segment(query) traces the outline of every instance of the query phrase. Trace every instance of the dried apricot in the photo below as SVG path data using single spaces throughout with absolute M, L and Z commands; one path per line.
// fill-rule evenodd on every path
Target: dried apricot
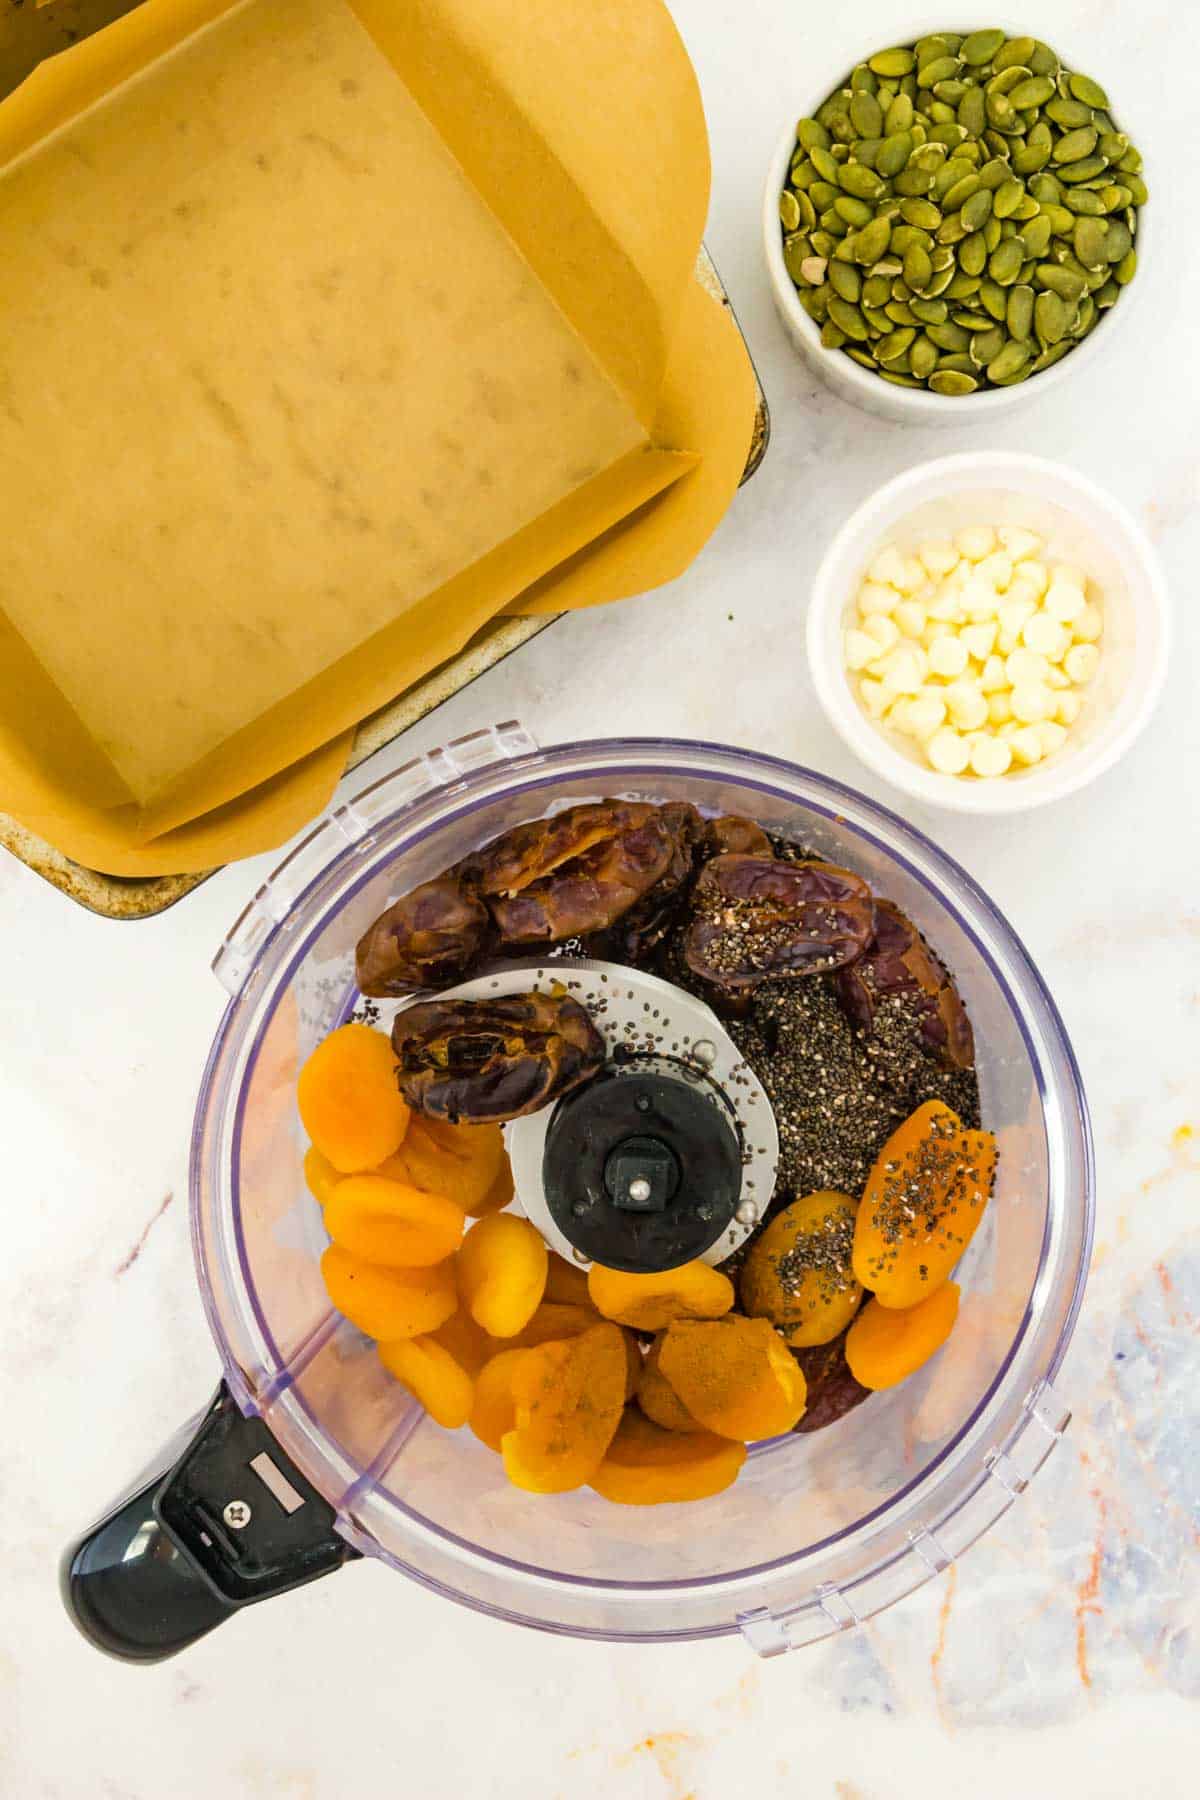
M 632 1408 L 626 1411 L 604 1459 L 588 1484 L 606 1500 L 619 1504 L 642 1505 L 689 1502 L 711 1497 L 725 1490 L 735 1481 L 746 1458 L 746 1445 L 700 1430 L 686 1436 L 663 1429 Z
M 641 1377 L 637 1393 L 638 1404 L 645 1415 L 658 1426 L 668 1431 L 680 1433 L 695 1433 L 705 1429 L 688 1411 L 661 1371 L 659 1364 L 664 1333 L 659 1335 L 642 1363 Z
M 379 1343 L 378 1353 L 383 1364 L 416 1398 L 435 1422 L 448 1429 L 457 1429 L 466 1423 L 472 1411 L 474 1381 L 448 1349 L 430 1335 Z
M 505 1346 L 531 1348 L 546 1342 L 562 1340 L 574 1336 L 602 1322 L 601 1315 L 590 1305 L 578 1305 L 542 1300 L 526 1324 L 516 1333 L 504 1340 Z
M 672 1270 L 651 1274 L 640 1274 L 611 1270 L 593 1262 L 587 1277 L 591 1302 L 604 1317 L 637 1330 L 656 1331 L 679 1319 L 716 1319 L 729 1311 L 734 1302 L 734 1288 L 728 1277 L 701 1261 L 692 1261 Z
M 878 1300 L 870 1300 L 851 1325 L 845 1341 L 845 1358 L 852 1375 L 863 1387 L 874 1390 L 896 1386 L 921 1367 L 942 1347 L 952 1330 L 957 1317 L 960 1293 L 957 1283 L 946 1281 L 914 1306 L 903 1309 L 883 1306 Z
M 791 1432 L 804 1412 L 807 1385 L 797 1364 L 767 1321 L 734 1315 L 717 1321 L 681 1320 L 668 1327 L 659 1354 L 659 1368 L 688 1412 L 705 1428 L 722 1436 L 750 1442 Z
M 549 1254 L 548 1272 L 544 1300 L 590 1307 L 594 1305 L 589 1291 L 587 1271 L 570 1263 L 552 1250 Z
M 739 1294 L 743 1309 L 749 1316 L 766 1318 L 783 1332 L 786 1342 L 798 1348 L 830 1342 L 844 1328 L 860 1304 L 863 1290 L 854 1277 L 851 1261 L 857 1206 L 847 1194 L 823 1190 L 794 1201 L 777 1214 L 751 1244 L 739 1277 Z
M 410 1113 L 397 1087 L 395 1058 L 387 1036 L 365 1025 L 352 1022 L 335 1030 L 316 1047 L 301 1069 L 297 1085 L 297 1100 L 302 1122 L 314 1146 L 338 1170 L 347 1174 L 373 1169 L 400 1149 L 408 1128 Z
M 548 1254 L 543 1238 L 529 1221 L 509 1213 L 498 1213 L 478 1221 L 468 1230 L 458 1257 L 458 1280 L 461 1299 L 478 1323 L 494 1337 L 508 1339 L 519 1333 L 532 1317 L 542 1298 L 546 1281 Z
M 507 1474 L 514 1485 L 534 1493 L 557 1493 L 577 1488 L 592 1477 L 609 1447 L 623 1413 L 626 1379 L 626 1353 L 621 1331 L 605 1322 L 565 1342 L 552 1342 L 524 1352 L 512 1382 L 517 1418 L 513 1429 L 503 1436 L 501 1449 Z
M 502 1210 L 510 1205 L 516 1193 L 510 1163 L 505 1154 L 500 1170 L 484 1198 L 469 1208 L 470 1217 L 481 1218 Z
M 387 1268 L 365 1261 L 335 1243 L 325 1250 L 321 1259 L 321 1273 L 331 1301 L 335 1308 L 367 1335 L 382 1341 L 425 1334 L 436 1330 L 455 1310 L 458 1303 L 453 1258 L 427 1268 Z
M 344 1177 L 315 1146 L 310 1146 L 305 1155 L 303 1167 L 305 1182 L 310 1192 L 322 1208 L 327 1204 L 335 1187 Z
M 343 1177 L 325 1208 L 325 1224 L 334 1241 L 364 1260 L 387 1266 L 422 1267 L 441 1262 L 456 1251 L 462 1239 L 466 1215 L 448 1199 L 371 1173 Z
M 511 1181 L 501 1128 L 494 1125 L 456 1125 L 415 1115 L 400 1152 L 381 1172 L 426 1191 L 442 1193 L 471 1215 L 498 1209 L 493 1200 L 497 1190 L 502 1191 L 505 1178 Z
M 460 1307 L 429 1336 L 444 1347 L 473 1379 L 477 1377 L 484 1366 L 498 1352 L 499 1346 L 473 1319 L 465 1309 Z
M 939 1101 L 922 1104 L 887 1140 L 870 1174 L 856 1221 L 852 1263 L 856 1280 L 873 1292 L 882 1306 L 903 1309 L 914 1306 L 944 1282 L 968 1245 L 983 1215 L 992 1188 L 996 1159 L 996 1140 L 991 1132 L 966 1130 L 957 1115 Z
M 494 1452 L 500 1454 L 503 1438 L 516 1427 L 516 1405 L 513 1388 L 516 1373 L 529 1351 L 522 1349 L 502 1351 L 486 1363 L 476 1379 L 472 1407 L 468 1422 L 473 1433 Z

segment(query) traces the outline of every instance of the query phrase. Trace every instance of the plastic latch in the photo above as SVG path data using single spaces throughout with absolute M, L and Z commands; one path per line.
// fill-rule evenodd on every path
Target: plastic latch
M 816 1597 L 823 1612 L 838 1631 L 849 1630 L 861 1624 L 860 1617 L 851 1603 L 843 1592 L 833 1584 L 824 1584 L 816 1589 Z
M 989 1474 L 1004 1490 L 1010 1497 L 1015 1498 L 1024 1491 L 1028 1484 L 1028 1480 L 1020 1471 L 1010 1456 L 1001 1450 L 992 1449 L 985 1458 L 985 1466 Z
M 924 1526 L 917 1526 L 909 1532 L 908 1536 L 912 1549 L 933 1575 L 941 1574 L 952 1564 L 953 1558 L 945 1549 L 932 1532 Z
M 298 899 L 338 856 L 349 850 L 362 854 L 372 846 L 375 826 L 433 791 L 455 785 L 482 768 L 536 751 L 537 742 L 518 721 L 508 721 L 476 731 L 429 751 L 377 781 L 331 811 L 287 855 L 239 915 L 213 960 L 214 974 L 232 997 L 242 992 L 265 947 L 277 929 L 288 930 L 290 917 Z
M 737 1621 L 740 1631 L 752 1650 L 763 1659 L 785 1654 L 791 1647 L 783 1625 L 767 1607 L 762 1607 L 737 1614 Z

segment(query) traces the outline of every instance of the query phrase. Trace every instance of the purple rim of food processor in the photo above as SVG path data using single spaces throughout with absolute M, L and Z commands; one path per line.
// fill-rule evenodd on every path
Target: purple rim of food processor
M 1051 1380 L 1063 1362 L 1082 1302 L 1094 1235 L 1094 1157 L 1088 1112 L 1078 1065 L 1058 1009 L 1019 936 L 963 867 L 896 813 L 835 780 L 781 759 L 697 739 L 590 740 L 542 749 L 463 776 L 448 808 L 445 788 L 398 807 L 409 849 L 494 798 L 494 792 L 476 799 L 477 788 L 493 788 L 497 777 L 531 796 L 562 781 L 564 771 L 544 769 L 547 757 L 570 752 L 572 781 L 588 780 L 587 757 L 621 751 L 620 764 L 599 761 L 594 770 L 599 785 L 671 775 L 731 781 L 835 821 L 843 815 L 842 801 L 868 817 L 852 827 L 936 897 L 976 949 L 1007 1001 L 1027 1050 L 1040 1098 L 1048 1096 L 1044 1067 L 1009 982 L 947 888 L 933 883 L 919 865 L 869 828 L 875 819 L 927 857 L 967 893 L 1008 947 L 1044 1009 L 1063 1058 L 1066 1091 L 1076 1110 L 1082 1161 L 1082 1235 L 1073 1291 L 1042 1379 Z M 621 1581 L 554 1572 L 555 1585 L 632 1594 L 732 1585 L 788 1566 L 839 1544 L 897 1507 L 943 1465 L 983 1417 L 1027 1335 L 1033 1310 L 1031 1299 L 990 1385 L 952 1440 L 907 1484 L 842 1530 L 798 1548 L 794 1554 L 715 1576 L 656 1582 Z M 285 1360 L 261 1310 L 246 1259 L 239 1206 L 240 1158 L 246 1091 L 279 998 L 257 1026 L 240 1081 L 233 1129 L 232 1206 L 242 1280 L 263 1342 L 286 1374 L 253 1400 L 257 1410 L 284 1394 L 336 1326 L 336 1318 L 321 1325 L 299 1355 Z M 241 994 L 226 1007 L 207 1061 L 197 1102 L 190 1157 L 190 1206 L 192 1243 L 205 1313 L 234 1391 L 248 1398 L 217 1310 L 200 1222 L 201 1128 L 221 1055 Z M 627 1641 L 720 1636 L 735 1628 L 728 1625 L 631 1634 L 541 1621 L 459 1593 L 380 1546 L 379 1558 L 432 1590 L 499 1617 L 565 1635 Z M 426 1532 L 498 1567 L 546 1580 L 546 1570 L 487 1550 L 449 1531 L 387 1489 L 387 1501 Z M 313 878 L 260 946 L 256 961 L 260 965 L 314 889 L 361 856 L 361 846 L 348 846 Z M 320 917 L 275 979 L 279 994 L 287 988 L 328 918 Z M 771 768 L 813 789 L 803 800 L 761 778 Z M 672 759 L 681 753 L 688 757 L 718 756 L 724 767 L 688 770 Z M 375 858 L 337 902 L 344 907 L 380 869 Z M 406 1423 L 376 1459 L 376 1470 L 389 1462 L 412 1425 Z M 324 1431 L 298 1391 L 289 1397 L 319 1433 Z M 959 1496 L 960 1507 L 990 1478 L 982 1466 L 977 1481 Z M 750 1456 L 762 1455 L 784 1440 L 770 1439 L 751 1447 Z M 1038 1269 L 1045 1265 L 1051 1221 L 1045 1224 Z M 907 1553 L 902 1549 L 878 1566 L 884 1569 Z

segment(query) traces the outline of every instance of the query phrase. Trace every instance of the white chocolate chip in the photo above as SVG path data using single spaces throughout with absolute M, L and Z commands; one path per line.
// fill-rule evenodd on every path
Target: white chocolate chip
M 975 577 L 964 588 L 961 599 L 962 612 L 970 622 L 983 622 L 995 618 L 1004 598 L 991 583 Z
M 984 725 L 988 716 L 988 702 L 976 682 L 970 681 L 958 681 L 947 687 L 943 693 L 954 725 L 965 730 L 974 730 Z
M 926 755 L 932 767 L 942 773 L 950 775 L 960 775 L 968 765 L 969 753 L 967 744 L 957 732 L 947 727 L 935 732 L 925 744 Z
M 1055 719 L 1064 726 L 1069 727 L 1074 724 L 1079 715 L 1082 703 L 1079 696 L 1071 690 L 1059 694 L 1056 702 Z
M 901 601 L 892 615 L 898 627 L 909 638 L 920 638 L 925 628 L 927 616 L 924 606 L 915 600 Z
M 1012 719 L 1012 715 L 1009 692 L 993 692 L 988 699 L 989 722 L 993 725 L 1001 725 Z
M 868 713 L 875 719 L 881 718 L 889 702 L 889 696 L 885 694 L 882 682 L 870 677 L 863 677 L 859 684 L 859 694 Z
M 959 553 L 953 544 L 944 540 L 926 542 L 918 548 L 917 555 L 931 577 L 938 578 L 948 574 L 957 567 L 959 560 Z
M 926 671 L 924 653 L 919 647 L 906 644 L 894 650 L 884 660 L 885 666 L 883 678 L 884 687 L 894 696 L 901 694 L 915 695 L 921 691 Z
M 968 651 L 960 637 L 947 637 L 936 642 L 928 652 L 929 669 L 933 673 L 942 677 L 953 678 L 959 676 L 966 670 L 969 660 Z
M 964 627 L 959 634 L 960 640 L 973 658 L 984 663 L 990 656 L 995 645 L 998 629 L 996 622 L 974 624 Z
M 893 579 L 892 583 L 903 595 L 910 596 L 915 594 L 926 584 L 927 572 L 922 563 L 914 557 L 904 559 L 901 575 Z
M 875 557 L 868 570 L 869 577 L 874 582 L 898 587 L 900 579 L 904 576 L 905 560 L 895 545 L 888 544 Z
M 1007 590 L 1013 577 L 1013 560 L 1003 551 L 995 551 L 977 564 L 975 574 L 977 579 L 985 581 L 995 589 L 1001 591 Z
M 889 586 L 872 581 L 867 581 L 860 587 L 857 603 L 859 613 L 864 619 L 872 615 L 890 614 L 899 600 L 898 594 Z
M 1061 623 L 1070 623 L 1079 617 L 1087 604 L 1084 594 L 1080 589 L 1056 579 L 1047 592 L 1043 603 L 1046 613 L 1053 619 Z
M 1047 719 L 1037 724 L 1034 728 L 1038 734 L 1043 756 L 1049 756 L 1061 749 L 1067 738 L 1067 733 L 1062 725 L 1054 721 Z
M 1042 540 L 1029 530 L 1018 527 L 1005 526 L 998 529 L 997 536 L 1014 563 L 1035 555 L 1042 549 Z
M 1046 591 L 1051 581 L 1049 571 L 1044 564 L 1036 560 L 1029 559 L 1020 561 L 1015 579 L 1032 591 L 1035 597 L 1040 598 Z
M 1017 761 L 1027 765 L 1031 765 L 1041 760 L 1042 752 L 1040 737 L 1037 728 L 1032 725 L 1026 725 L 1011 733 L 1009 741 L 1013 755 Z
M 1023 724 L 1033 725 L 1048 717 L 1054 709 L 1053 697 L 1050 690 L 1041 682 L 1028 682 L 1012 688 L 1011 705 L 1014 716 Z
M 927 608 L 927 615 L 929 619 L 942 622 L 957 622 L 963 614 L 963 605 L 962 590 L 944 582 Z
M 1012 752 L 1009 745 L 999 738 L 981 736 L 972 743 L 970 751 L 970 766 L 975 774 L 984 778 L 996 778 L 1006 773 L 1012 762 Z
M 1010 686 L 1003 659 L 996 655 L 990 655 L 987 659 L 980 677 L 980 689 L 986 694 L 993 694 Z
M 932 736 L 944 723 L 947 711 L 945 701 L 933 691 L 927 690 L 909 701 L 907 711 L 907 728 L 914 736 L 923 741 Z
M 1045 657 L 1026 647 L 1018 646 L 1005 659 L 1005 670 L 1008 682 L 1013 687 L 1030 683 L 1045 683 L 1050 665 Z
M 947 637 L 952 638 L 956 635 L 955 628 L 951 623 L 943 620 L 930 620 L 921 635 L 921 641 L 923 646 L 927 651 L 931 649 L 934 643 Z
M 844 633 L 844 654 L 846 667 L 853 672 L 863 669 L 879 655 L 879 646 L 875 639 L 864 632 L 851 628 Z
M 1071 686 L 1070 678 L 1061 667 L 1053 664 L 1047 666 L 1045 679 L 1048 686 L 1056 690 L 1066 689 Z
M 990 554 L 995 547 L 996 541 L 995 531 L 989 526 L 981 525 L 966 528 L 957 533 L 954 540 L 957 551 L 970 562 L 978 562 Z
M 892 650 L 898 644 L 901 634 L 900 629 L 893 617 L 883 613 L 873 613 L 863 622 L 862 633 L 874 642 L 875 648 L 873 653 L 877 658 L 880 653 Z
M 1036 614 L 1028 620 L 1022 630 L 1022 641 L 1028 648 L 1053 662 L 1060 661 L 1070 645 L 1071 639 L 1067 628 L 1042 612 Z
M 1077 566 L 1065 564 L 1056 564 L 1054 570 L 1054 580 L 1076 587 L 1086 592 L 1087 584 L 1087 577 L 1085 572 Z
M 1081 642 L 1092 643 L 1100 638 L 1103 628 L 1103 619 L 1099 608 L 1092 603 L 1088 603 L 1081 614 L 1073 621 L 1071 627 L 1074 637 Z
M 1064 657 L 1063 666 L 1066 673 L 1073 682 L 1082 685 L 1088 683 L 1094 675 L 1099 662 L 1099 652 L 1093 643 L 1085 642 L 1073 646 Z

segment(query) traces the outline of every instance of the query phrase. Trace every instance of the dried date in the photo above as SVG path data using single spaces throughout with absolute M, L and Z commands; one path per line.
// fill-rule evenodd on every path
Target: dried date
M 717 857 L 703 869 L 694 889 L 695 918 L 685 938 L 685 958 L 691 971 L 719 988 L 737 990 L 756 986 L 767 979 L 797 976 L 833 970 L 861 955 L 874 930 L 874 904 L 867 884 L 852 872 L 816 861 L 783 862 L 775 858 L 734 853 Z
M 492 922 L 487 909 L 454 869 L 418 887 L 394 903 L 371 926 L 356 946 L 357 983 L 364 996 L 393 997 L 461 980 L 485 954 L 492 934 Z
M 915 1013 L 919 1033 L 925 1048 L 947 1066 L 959 1069 L 971 1068 L 974 1058 L 973 1034 L 967 1014 L 949 973 L 926 944 L 914 924 L 892 903 L 880 900 L 876 905 L 875 933 L 864 955 L 837 972 L 835 983 L 839 1001 L 855 1028 L 870 1033 L 879 1003 L 893 996 L 903 996 Z
M 585 1009 L 569 996 L 529 993 L 475 1000 L 433 1000 L 417 1003 L 396 1016 L 391 1037 L 399 1068 L 399 1086 L 406 1101 L 415 1111 L 455 1123 L 501 1122 L 531 1113 L 594 1076 L 605 1059 L 605 1043 Z

